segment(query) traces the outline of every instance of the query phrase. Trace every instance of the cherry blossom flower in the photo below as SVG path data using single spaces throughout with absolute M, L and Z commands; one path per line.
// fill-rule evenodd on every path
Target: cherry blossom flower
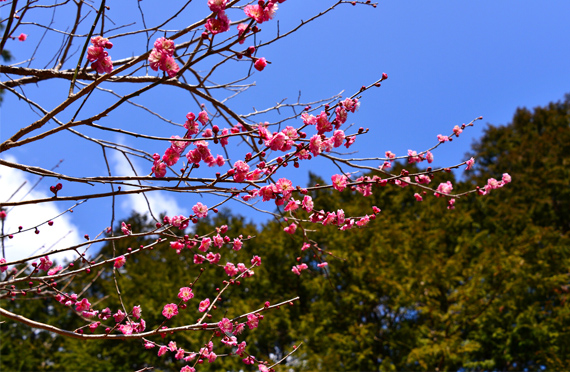
M 245 40 L 244 34 L 248 26 L 248 25 L 244 23 L 240 23 L 237 27 L 238 31 L 239 43 L 242 44 L 246 41 Z
M 432 163 L 434 159 L 434 158 L 433 154 L 429 151 L 427 151 L 426 155 L 426 159 L 428 163 Z
M 258 256 L 256 255 L 252 258 L 251 263 L 252 265 L 256 266 L 260 266 L 261 264 L 261 258 Z
M 511 176 L 507 173 L 504 173 L 502 176 L 502 180 L 504 184 L 507 184 L 511 182 L 512 180 Z
M 422 200 L 423 202 L 423 199 L 421 195 L 417 193 L 415 193 L 414 196 L 416 200 L 421 202 Z
M 234 276 L 238 274 L 239 272 L 238 270 L 233 263 L 229 262 L 224 266 L 224 269 L 226 272 L 228 276 Z
M 203 252 L 205 252 L 209 249 L 211 242 L 211 238 L 210 238 L 207 237 L 202 239 L 200 247 L 198 249 Z
M 196 215 L 196 217 L 201 218 L 203 218 L 207 216 L 208 212 L 208 207 L 200 202 L 199 202 L 191 208 Z
M 346 188 L 347 184 L 347 177 L 343 175 L 337 174 L 336 174 L 331 177 L 333 185 L 333 187 L 337 190 L 341 192 Z
M 231 333 L 233 329 L 233 325 L 231 321 L 227 318 L 223 318 L 219 323 L 218 321 L 218 326 L 222 332 L 227 333 Z
M 254 329 L 258 327 L 259 320 L 259 316 L 256 314 L 248 314 L 247 319 L 248 319 L 246 324 L 249 328 L 250 329 Z
M 238 251 L 242 249 L 243 243 L 239 238 L 235 238 L 233 242 L 233 250 Z
M 126 262 L 126 259 L 124 255 L 122 255 L 120 256 L 115 258 L 114 267 L 116 268 L 120 268 L 124 266 Z
M 244 352 L 247 345 L 245 341 L 244 341 L 237 345 L 237 349 L 235 353 L 235 354 L 239 355 L 243 353 Z
M 76 302 L 75 306 L 77 311 L 84 311 L 89 310 L 91 305 L 87 299 L 85 298 L 80 301 L 81 302 Z
M 209 119 L 208 115 L 206 111 L 202 110 L 199 114 L 197 119 L 202 125 L 206 125 L 209 120 Z M 207 146 L 207 143 L 203 142 L 201 143 L 204 144 Z
M 208 308 L 210 305 L 210 300 L 207 298 L 199 303 L 199 309 L 198 307 L 199 312 L 205 312 Z
M 22 42 L 26 40 L 28 35 L 23 33 L 22 33 L 18 36 L 18 40 Z
M 179 292 L 178 297 L 179 298 L 186 302 L 194 297 L 194 293 L 193 293 L 191 288 L 187 287 L 182 287 Z
M 48 276 L 54 275 L 58 273 L 61 269 L 62 271 L 62 267 L 63 266 L 59 265 L 55 267 L 52 267 L 48 272 Z M 5 268 L 0 268 L 0 270 L 4 269 Z
M 292 267 L 292 272 L 298 275 L 301 275 L 301 271 L 307 269 L 308 267 L 305 263 L 298 265 Z
M 129 226 L 123 222 L 121 224 L 121 232 L 122 230 L 123 234 L 128 235 L 132 234 L 132 232 Z
M 162 313 L 167 319 L 171 319 L 174 316 L 178 314 L 178 309 L 177 305 L 172 303 L 173 304 L 168 304 L 164 306 Z
M 232 347 L 233 346 L 237 345 L 237 338 L 234 336 L 229 336 L 231 337 L 226 336 L 222 338 L 221 342 L 228 346 Z
M 293 223 L 283 229 L 283 231 L 284 231 L 289 234 L 294 234 L 296 232 L 297 226 L 297 225 Z
M 40 260 L 40 264 L 38 265 L 38 269 L 41 270 L 47 271 L 52 267 L 53 263 L 49 258 L 47 255 L 45 257 L 41 257 Z
M 133 307 L 132 314 L 134 318 L 139 319 L 140 319 L 142 313 L 141 306 L 139 305 L 137 305 Z
M 179 371 L 182 372 L 195 372 L 195 368 L 187 365 L 186 365 Z
M 473 157 L 472 157 L 466 162 L 466 166 L 465 170 L 471 170 L 474 165 L 475 161 Z
M 113 315 L 113 317 L 116 323 L 120 323 L 126 316 L 127 315 L 120 310 L 118 310 L 116 314 Z
M 210 263 L 211 264 L 217 264 L 221 258 L 221 254 L 219 253 L 213 254 L 215 253 L 209 252 L 206 257 L 206 258 Z
M 207 4 L 209 8 L 212 12 L 220 12 L 225 10 L 227 5 L 227 1 L 229 0 L 208 0 L 208 2 Z
M 463 130 L 457 125 L 455 125 L 453 129 L 453 131 L 456 137 L 460 137 L 459 136 L 462 132 Z
M 441 135 L 442 134 L 438 134 L 437 137 L 438 141 L 441 142 L 445 142 L 449 141 L 449 137 Z
M 178 349 L 175 355 L 175 359 L 179 360 L 184 358 L 184 353 L 185 353 L 184 349 L 180 348 L 181 349 Z
M 302 208 L 309 213 L 312 212 L 313 208 L 314 208 L 314 204 L 311 196 L 305 195 L 302 202 Z
M 441 184 L 437 187 L 437 191 L 434 195 L 437 197 L 439 197 L 444 196 L 440 194 L 450 194 L 453 189 L 452 183 L 449 181 L 445 182 L 447 183 L 439 183 Z
M 224 11 L 221 11 L 217 13 L 216 17 L 209 18 L 205 25 L 205 27 L 210 33 L 214 35 L 220 33 L 228 31 L 230 27 L 230 21 Z
M 162 346 L 159 348 L 158 355 L 159 357 L 165 355 L 168 350 L 166 346 Z

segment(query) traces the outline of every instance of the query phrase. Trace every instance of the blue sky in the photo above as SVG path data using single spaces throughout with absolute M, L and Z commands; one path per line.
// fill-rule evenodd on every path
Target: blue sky
M 364 93 L 360 110 L 348 119 L 358 127 L 371 128 L 368 135 L 359 137 L 352 150 L 358 150 L 358 157 L 381 156 L 388 150 L 404 156 L 408 149 L 421 151 L 435 144 L 437 134 L 450 134 L 454 125 L 460 125 L 482 115 L 484 119 L 452 143 L 447 143 L 434 153 L 436 165 L 452 165 L 463 161 L 471 143 L 481 135 L 486 123 L 507 124 L 517 107 L 534 107 L 562 99 L 570 90 L 570 50 L 568 41 L 570 5 L 569 1 L 428 1 L 381 1 L 377 7 L 343 5 L 288 38 L 257 51 L 271 63 L 264 71 L 253 74 L 256 86 L 229 102 L 237 113 L 248 113 L 254 105 L 259 110 L 285 98 L 295 102 L 300 92 L 304 102 L 333 96 L 344 90 L 345 97 L 378 79 L 384 71 L 390 76 L 381 86 Z M 102 172 L 101 151 L 94 147 L 77 142 L 73 136 L 63 135 L 0 154 L 0 158 L 14 157 L 22 163 L 50 168 L 60 159 L 65 159 L 59 169 L 63 174 L 95 176 Z M 277 20 L 281 33 L 335 2 L 322 0 L 289 0 L 279 6 L 275 20 L 262 25 L 261 41 L 277 32 Z M 77 238 L 86 234 L 94 235 L 110 224 L 110 206 L 108 201 L 91 201 L 78 208 L 68 221 Z M 164 136 L 179 134 L 174 127 L 166 126 L 143 114 L 120 110 L 117 114 L 101 121 L 102 125 L 134 129 Z M 172 120 L 182 124 L 186 111 L 199 111 L 186 96 L 167 90 L 158 95 L 143 96 L 137 102 L 167 113 Z M 2 107 L 0 137 L 2 141 L 35 118 L 24 104 L 7 93 Z M 67 93 L 68 83 L 47 82 L 26 89 L 48 108 L 52 107 Z M 40 29 L 25 24 L 17 31 L 30 35 L 26 42 L 11 41 L 7 45 L 18 61 L 27 59 L 41 36 Z M 310 170 L 328 179 L 338 170 L 322 162 L 305 162 L 296 173 L 290 167 L 284 174 L 304 186 Z M 153 202 L 180 213 L 189 213 L 190 207 L 199 199 L 157 194 Z M 144 40 L 132 39 L 122 44 L 118 38 L 110 54 L 115 59 L 140 53 Z M 205 0 L 193 2 L 190 8 L 175 20 L 173 27 L 192 23 L 206 12 Z M 1 198 L 5 200 L 26 177 L 1 170 Z M 131 2 L 111 2 L 110 14 L 117 22 L 126 21 L 133 15 Z M 157 2 L 146 0 L 141 3 L 149 25 L 164 14 Z M 124 197 L 118 201 L 118 219 L 123 218 L 141 202 Z M 56 47 L 59 39 L 47 36 L 42 43 L 35 64 Z M 215 77 L 221 80 L 238 77 L 243 68 L 230 67 Z M 111 154 L 112 171 L 125 171 L 125 163 Z M 239 207 L 239 212 L 258 222 L 267 217 Z M 56 182 L 43 180 L 36 191 L 49 195 L 48 187 Z M 154 143 L 148 151 L 162 153 L 166 146 Z M 102 96 L 95 101 L 97 105 L 112 101 Z M 114 140 L 130 143 L 133 139 L 114 136 Z M 78 191 L 70 185 L 63 189 L 71 194 Z M 242 15 L 235 11 L 229 17 L 237 20 Z M 65 24 L 65 13 L 54 20 Z M 8 10 L 5 6 L 0 13 L 5 17 Z M 140 163 L 141 169 L 148 173 L 147 166 Z M 29 186 L 36 178 L 27 177 Z

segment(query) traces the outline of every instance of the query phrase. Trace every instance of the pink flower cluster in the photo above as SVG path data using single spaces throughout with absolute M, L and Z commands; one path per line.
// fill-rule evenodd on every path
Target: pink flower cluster
M 90 66 L 100 74 L 112 72 L 113 66 L 111 58 L 105 50 L 106 49 L 110 49 L 114 46 L 108 39 L 100 36 L 96 36 L 90 39 L 93 45 L 89 46 L 87 53 L 87 58 L 90 62 L 94 62 Z
M 105 321 L 112 317 L 117 324 L 116 328 L 124 334 L 127 335 L 144 332 L 146 328 L 146 322 L 141 318 L 142 312 L 140 305 L 134 306 L 131 312 L 132 317 L 136 319 L 140 319 L 139 323 L 135 322 L 131 320 L 127 320 L 124 324 L 120 324 L 127 318 L 127 314 L 119 310 L 114 315 L 109 308 L 106 308 L 99 312 L 99 311 L 91 309 L 91 303 L 85 298 L 78 300 L 77 294 L 59 293 L 54 297 L 57 301 L 66 306 L 75 306 L 75 310 L 80 313 L 85 318 L 90 319 L 97 316 L 100 320 Z M 97 321 L 89 325 L 91 332 L 95 332 L 101 322 Z M 109 332 L 111 328 L 107 328 L 105 332 Z
M 229 262 L 228 261 L 224 267 L 224 269 L 228 276 L 234 276 L 244 272 L 247 272 L 242 276 L 245 277 L 249 277 L 255 274 L 253 270 L 248 270 L 248 268 L 242 263 L 238 263 L 236 267 L 233 263 Z M 259 258 L 259 265 L 255 266 L 259 266 L 261 262 L 261 260 L 258 256 L 256 256 L 252 259 L 252 263 L 253 265 L 255 261 L 255 257 Z
M 292 267 L 292 272 L 298 275 L 301 275 L 301 271 L 307 269 L 308 267 L 305 263 L 298 265 Z
M 259 1 L 258 4 L 252 5 L 247 5 L 244 9 L 245 14 L 249 17 L 253 19 L 260 24 L 273 18 L 278 7 L 277 3 L 282 3 L 286 0 L 268 0 L 266 4 L 262 1 Z
M 174 77 L 178 72 L 180 68 L 176 61 L 174 60 L 173 55 L 175 48 L 174 41 L 163 37 L 161 37 L 155 41 L 153 50 L 151 52 L 148 59 L 151 68 L 155 71 L 159 70 L 166 72 L 169 77 Z
M 481 189 L 478 188 L 478 191 L 479 195 L 485 195 L 491 192 L 491 190 L 503 187 L 504 186 L 512 181 L 511 177 L 508 173 L 504 173 L 501 180 L 499 181 L 494 178 L 489 178 L 486 185 Z
M 227 4 L 227 0 L 208 0 L 208 5 L 211 11 L 215 13 L 215 16 L 208 19 L 206 23 L 205 27 L 210 33 L 214 35 L 220 33 L 228 31 L 230 26 L 230 21 L 225 13 L 226 6 Z
M 187 130 L 183 138 L 176 136 L 172 136 L 171 146 L 167 149 L 162 157 L 156 153 L 153 156 L 153 165 L 150 171 L 158 178 L 166 176 L 166 167 L 175 165 L 179 160 L 182 154 L 190 142 L 185 140 L 200 132 L 198 122 L 202 123 L 202 125 L 206 125 L 209 120 L 208 115 L 206 111 L 201 111 L 196 120 L 196 116 L 191 112 L 186 115 L 187 120 L 184 126 Z M 202 160 L 209 166 L 224 166 L 225 160 L 221 155 L 213 156 L 208 147 L 208 142 L 204 141 L 196 141 L 192 143 L 197 147 L 186 154 L 188 162 L 199 168 L 199 164 Z M 232 129 L 232 133 L 239 133 L 240 129 L 237 126 Z M 224 137 L 221 142 L 224 147 L 227 143 L 227 137 Z M 221 133 L 226 136 L 230 131 L 224 129 Z M 212 130 L 207 129 L 210 133 L 207 137 L 211 136 Z M 219 129 L 215 125 L 216 133 Z

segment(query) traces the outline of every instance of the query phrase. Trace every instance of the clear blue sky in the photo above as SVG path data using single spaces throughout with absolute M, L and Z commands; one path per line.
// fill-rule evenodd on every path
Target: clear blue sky
M 388 149 L 402 156 L 410 149 L 421 151 L 435 144 L 437 134 L 450 134 L 452 128 L 481 115 L 485 119 L 454 142 L 445 144 L 435 153 L 436 165 L 450 165 L 463 161 L 472 141 L 479 137 L 487 123 L 507 124 L 518 106 L 534 107 L 562 99 L 564 94 L 570 92 L 569 1 L 381 1 L 376 8 L 345 5 L 302 29 L 294 35 L 258 52 L 272 62 L 265 70 L 252 76 L 257 86 L 230 102 L 237 113 L 246 113 L 253 107 L 264 108 L 284 98 L 295 101 L 301 90 L 303 100 L 310 101 L 334 95 L 344 90 L 345 96 L 374 81 L 385 71 L 390 78 L 381 86 L 364 94 L 360 111 L 348 118 L 358 126 L 371 128 L 369 135 L 359 137 L 354 147 L 359 157 L 380 156 Z M 90 163 L 94 160 L 100 164 L 100 149 L 89 155 L 81 145 L 67 143 L 69 137 L 61 136 L 56 139 L 37 143 L 28 148 L 9 150 L 0 157 L 15 156 L 22 163 L 50 168 L 63 158 L 60 172 L 70 175 L 94 175 L 101 170 Z M 261 40 L 276 32 L 278 19 L 281 32 L 327 7 L 334 1 L 314 0 L 289 0 L 280 5 L 275 20 L 262 25 Z M 86 233 L 93 235 L 109 224 L 109 205 L 90 202 L 77 210 L 73 217 L 79 237 Z M 34 119 L 26 106 L 7 93 L 2 107 L 0 139 L 4 140 L 20 127 Z M 122 110 L 120 115 L 104 120 L 102 124 L 116 127 L 135 128 L 165 136 L 180 134 L 146 116 L 135 116 Z M 173 94 L 160 97 L 144 96 L 137 102 L 155 107 L 166 104 L 173 120 L 182 123 L 185 112 L 198 110 L 189 104 L 187 96 Z M 18 61 L 27 58 L 41 34 L 38 28 L 23 25 L 20 31 L 30 35 L 25 43 L 14 41 L 7 45 Z M 320 163 L 306 162 L 297 173 L 287 173 L 304 186 L 310 169 L 328 179 L 337 171 Z M 40 84 L 40 88 L 51 87 L 41 100 L 49 109 L 66 91 L 67 84 Z M 194 22 L 207 9 L 204 1 L 194 1 L 188 11 L 176 21 L 182 25 Z M 133 45 L 122 45 L 118 39 L 110 55 L 114 58 L 122 58 L 141 51 Z M 127 2 L 111 2 L 111 16 L 125 20 L 129 17 Z M 153 1 L 143 0 L 142 4 L 149 23 L 161 13 Z M 165 199 L 162 204 L 177 203 L 177 209 L 187 210 L 196 201 Z M 129 200 L 124 200 L 119 209 L 119 217 L 128 216 Z M 45 39 L 42 48 L 55 48 L 55 39 Z M 263 220 L 242 208 L 240 212 L 258 221 Z M 4 200 L 10 192 L 3 187 L 0 193 Z M 52 183 L 43 181 L 40 188 L 47 190 Z M 166 146 L 160 145 L 153 151 L 162 152 Z

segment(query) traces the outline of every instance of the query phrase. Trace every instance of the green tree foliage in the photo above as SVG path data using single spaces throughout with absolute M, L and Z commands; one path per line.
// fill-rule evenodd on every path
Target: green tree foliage
M 256 330 L 247 330 L 248 352 L 262 359 L 281 358 L 301 341 L 305 344 L 280 369 L 327 370 L 536 370 L 543 366 L 548 370 L 563 370 L 570 364 L 569 254 L 570 156 L 570 99 L 532 110 L 518 109 L 510 125 L 489 127 L 472 149 L 478 167 L 457 183 L 453 173 L 435 174 L 433 184 L 452 180 L 455 190 L 470 189 L 475 184 L 483 186 L 489 178 L 506 171 L 512 175 L 513 183 L 484 197 L 468 196 L 459 201 L 455 210 L 448 210 L 446 200 L 426 195 L 421 203 L 413 198 L 414 191 L 391 185 L 376 187 L 367 199 L 352 191 L 313 194 L 316 208 L 330 211 L 343 208 L 348 216 L 371 214 L 370 204 L 383 209 L 366 228 L 340 232 L 328 225 L 310 236 L 320 244 L 302 252 L 302 234 L 282 234 L 283 225 L 270 221 L 259 230 L 242 218 L 223 213 L 195 226 L 197 234 L 209 232 L 212 226 L 229 225 L 228 236 L 256 236 L 232 257 L 233 262 L 248 262 L 255 253 L 263 257 L 262 267 L 256 268 L 254 276 L 230 287 L 212 321 L 260 308 L 266 300 L 273 303 L 299 295 L 302 300 L 294 305 L 268 312 Z M 2 326 L 2 339 L 10 338 L 13 342 L 1 344 L 2 370 L 133 370 L 159 364 L 156 350 L 144 351 L 141 342 L 79 342 L 28 330 L 7 320 Z M 161 305 L 174 301 L 179 287 L 186 286 L 201 273 L 188 251 L 178 255 L 166 243 L 133 258 L 117 278 L 122 291 L 133 294 L 125 304 L 127 308 L 146 301 L 143 315 L 149 325 L 162 322 Z M 221 268 L 203 264 L 204 270 L 194 288 L 196 297 L 171 325 L 197 319 L 197 302 L 213 295 L 227 277 Z M 23 307 L 37 319 L 67 325 L 81 322 L 51 299 L 44 303 L 19 300 L 8 305 Z M 104 293 L 114 293 L 114 278 L 106 273 L 88 289 L 90 298 L 101 298 L 98 307 L 119 308 L 117 297 L 102 297 Z M 212 334 L 197 332 L 168 335 L 164 341 L 173 340 L 186 350 L 199 349 Z M 228 371 L 244 368 L 239 357 L 226 357 L 223 365 Z M 310 267 L 298 277 L 289 269 L 302 261 Z M 147 242 L 120 240 L 118 251 Z M 130 222 L 135 230 L 149 221 L 135 215 Z M 169 362 L 173 370 L 181 368 L 179 363 L 167 355 Z M 219 369 L 220 365 L 202 364 L 200 370 Z M 111 258 L 113 246 L 106 246 L 101 253 Z M 326 269 L 316 266 L 324 260 L 330 264 Z M 312 175 L 311 184 L 324 182 Z M 413 174 L 414 165 L 404 165 Z

